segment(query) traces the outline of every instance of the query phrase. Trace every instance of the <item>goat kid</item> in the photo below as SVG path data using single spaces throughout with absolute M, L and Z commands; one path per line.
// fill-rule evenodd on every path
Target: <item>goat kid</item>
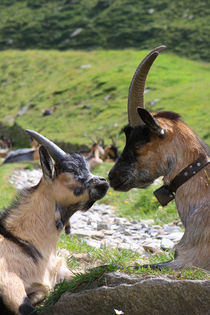
M 68 220 L 77 210 L 81 210 L 86 211 L 93 205 L 95 201 L 102 198 L 106 193 L 108 188 L 108 184 L 104 178 L 92 175 L 88 169 L 84 158 L 80 155 L 75 153 L 67 154 L 51 141 L 36 132 L 28 130 L 27 132 L 37 140 L 41 145 L 39 150 L 40 154 L 40 159 L 43 175 L 38 185 L 21 191 L 18 200 L 11 207 L 4 211 L 0 218 L 0 294 L 5 305 L 16 314 L 21 315 L 36 314 L 32 305 L 42 300 L 54 287 L 58 283 L 63 279 L 70 280 L 72 275 L 63 258 L 57 257 L 56 252 L 57 243 L 60 235 L 60 230 L 57 229 L 55 223 L 55 206 L 59 205 L 61 209 L 65 208 L 64 221 Z
M 124 130 L 126 137 L 126 143 L 123 151 L 119 159 L 110 171 L 109 174 L 110 185 L 116 190 L 121 191 L 127 191 L 133 188 L 145 188 L 151 184 L 158 176 L 163 176 L 164 186 L 154 192 L 159 201 L 163 206 L 175 198 L 178 213 L 185 228 L 185 233 L 176 248 L 174 260 L 160 264 L 150 265 L 153 268 L 170 268 L 175 269 L 193 267 L 193 266 L 210 270 L 210 191 L 209 178 L 210 180 L 209 150 L 189 127 L 183 122 L 178 114 L 170 112 L 161 112 L 154 114 L 150 114 L 144 107 L 144 87 L 148 71 L 161 50 L 166 46 L 160 46 L 149 53 L 143 60 L 138 67 L 134 75 L 130 85 L 128 99 L 128 116 L 129 124 Z

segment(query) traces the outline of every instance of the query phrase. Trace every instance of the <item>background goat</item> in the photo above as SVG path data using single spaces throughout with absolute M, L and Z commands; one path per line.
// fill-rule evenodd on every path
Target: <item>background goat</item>
M 89 169 L 92 170 L 98 165 L 104 162 L 103 161 L 100 157 L 102 155 L 103 157 L 104 151 L 104 150 L 102 146 L 98 143 L 94 143 L 92 146 L 91 151 L 87 157 L 86 156 L 86 161 Z
M 179 268 L 196 266 L 210 270 L 210 193 L 209 178 L 210 180 L 209 150 L 189 127 L 183 122 L 178 114 L 170 112 L 161 112 L 154 114 L 150 114 L 144 107 L 144 87 L 147 74 L 152 64 L 160 52 L 166 46 L 159 46 L 147 55 L 137 68 L 130 85 L 128 99 L 128 115 L 129 125 L 125 128 L 126 144 L 122 153 L 119 159 L 109 173 L 109 178 L 111 186 L 116 190 L 123 191 L 127 191 L 135 187 L 140 188 L 144 188 L 152 184 L 154 180 L 160 176 L 163 176 L 164 186 L 157 190 L 155 194 L 162 205 L 165 205 L 175 197 L 175 201 L 180 218 L 185 228 L 185 232 L 182 239 L 176 247 L 175 256 L 175 260 L 150 266 L 156 268 L 170 267 L 175 269 Z
M 105 195 L 108 188 L 108 184 L 104 178 L 94 176 L 89 172 L 84 158 L 80 155 L 75 153 L 67 154 L 52 142 L 34 131 L 28 131 L 41 145 L 39 150 L 40 154 L 40 159 L 43 175 L 38 185 L 22 191 L 17 201 L 0 216 L 0 293 L 4 303 L 7 307 L 18 315 L 22 314 L 27 315 L 34 311 L 34 307 L 31 305 L 38 302 L 52 290 L 55 284 L 64 279 L 69 280 L 72 275 L 63 258 L 58 258 L 56 254 L 56 247 L 60 234 L 60 230 L 57 230 L 55 222 L 55 208 L 58 203 L 61 211 L 64 207 L 64 221 L 68 220 L 77 210 L 88 210 L 96 200 L 100 199 Z M 55 160 L 55 166 L 51 158 L 51 157 Z
M 39 145 L 36 140 L 32 139 L 31 144 L 32 148 L 23 148 L 11 151 L 5 156 L 4 163 L 10 163 L 17 162 L 28 161 L 39 160 Z

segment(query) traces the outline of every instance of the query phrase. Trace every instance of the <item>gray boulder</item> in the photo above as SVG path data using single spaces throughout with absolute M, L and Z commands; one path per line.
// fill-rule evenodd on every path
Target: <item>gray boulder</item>
M 149 277 L 145 279 L 136 276 L 131 276 L 118 272 L 105 274 L 104 279 L 106 286 L 99 287 L 94 289 L 90 289 L 77 293 L 64 293 L 48 314 L 57 315 L 112 315 L 116 314 L 116 310 L 121 311 L 126 315 L 166 315 L 206 315 L 210 314 L 210 280 L 175 280 L 165 277 Z

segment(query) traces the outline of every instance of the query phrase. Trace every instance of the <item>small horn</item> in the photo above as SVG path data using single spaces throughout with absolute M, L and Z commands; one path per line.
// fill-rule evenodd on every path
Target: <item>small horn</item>
M 143 107 L 144 109 L 144 91 L 146 79 L 148 73 L 154 61 L 158 55 L 160 51 L 164 50 L 167 47 L 163 45 L 158 47 L 157 47 L 148 54 L 142 61 L 137 68 L 133 77 L 130 84 L 128 98 L 128 120 L 130 125 L 134 127 L 138 126 L 143 124 L 143 122 L 137 113 L 137 107 Z
M 26 132 L 35 139 L 36 139 L 38 143 L 43 145 L 48 151 L 51 156 L 54 160 L 56 162 L 58 161 L 66 155 L 66 153 L 55 144 L 51 141 L 40 134 L 32 130 L 26 129 Z

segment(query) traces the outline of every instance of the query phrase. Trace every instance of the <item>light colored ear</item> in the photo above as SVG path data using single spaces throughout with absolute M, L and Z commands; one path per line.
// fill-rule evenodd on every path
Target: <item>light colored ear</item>
M 157 120 L 145 109 L 141 107 L 138 107 L 137 110 L 139 115 L 142 120 L 149 128 L 151 132 L 157 134 L 159 136 L 163 136 L 166 132 L 159 124 Z
M 52 181 L 54 177 L 55 171 L 54 167 L 53 162 L 47 150 L 44 146 L 40 146 L 39 151 L 40 157 L 40 161 L 44 178 L 49 181 Z

